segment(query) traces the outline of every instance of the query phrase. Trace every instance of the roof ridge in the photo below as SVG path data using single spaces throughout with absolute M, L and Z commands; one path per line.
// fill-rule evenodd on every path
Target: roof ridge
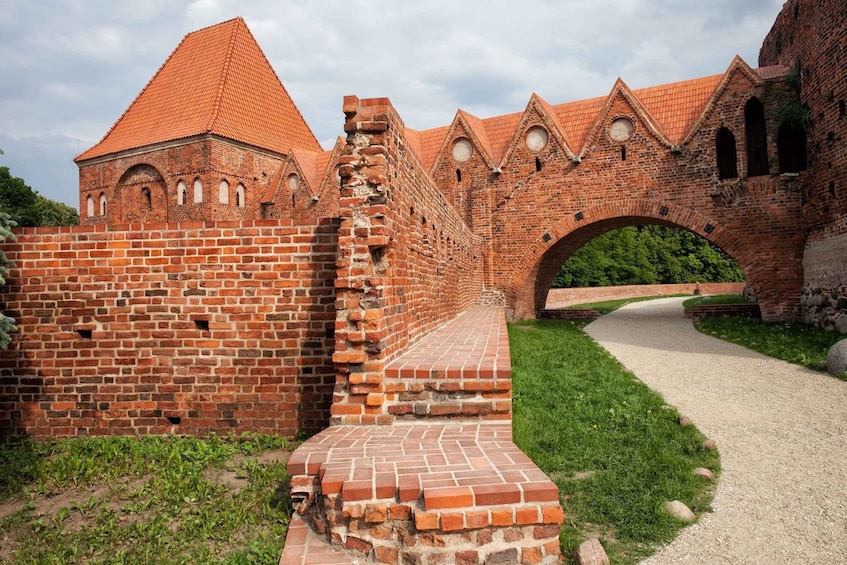
M 226 87 L 229 71 L 232 61 L 232 56 L 236 42 L 239 28 L 245 24 L 242 18 L 238 17 L 229 21 L 234 21 L 237 23 L 233 27 L 224 61 L 224 67 L 221 73 L 217 91 L 206 131 L 210 132 L 214 130 L 214 126 L 220 114 L 223 96 L 223 92 Z
M 177 45 L 141 90 L 113 124 L 109 129 L 96 144 L 77 155 L 74 159 L 74 163 L 83 155 L 87 153 L 105 141 L 134 106 L 134 105 L 148 89 L 191 34 L 192 32 L 186 33 Z

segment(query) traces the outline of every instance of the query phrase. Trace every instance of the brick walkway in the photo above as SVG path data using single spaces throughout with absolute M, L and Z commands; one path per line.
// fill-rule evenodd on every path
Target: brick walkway
M 467 311 L 428 335 L 395 360 L 387 365 L 385 371 L 386 410 L 398 420 L 428 419 L 462 419 L 511 420 L 511 363 L 504 309 L 499 307 L 476 307 Z
M 556 485 L 512 442 L 511 415 L 511 366 L 504 310 L 497 307 L 475 307 L 431 333 L 385 368 L 386 410 L 396 418 L 392 426 L 331 426 L 300 446 L 288 462 L 293 501 L 303 517 L 293 521 L 280 565 L 358 563 L 374 557 L 379 563 L 395 563 L 405 559 L 423 563 L 464 562 L 554 563 L 558 561 L 558 534 L 563 514 Z M 345 548 L 355 553 L 345 554 L 337 548 Z

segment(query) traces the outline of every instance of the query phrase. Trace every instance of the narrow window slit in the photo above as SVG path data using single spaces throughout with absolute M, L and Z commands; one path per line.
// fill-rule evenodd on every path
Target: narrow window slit
M 535 159 L 535 164 L 536 172 L 540 172 L 542 169 L 542 164 L 539 158 L 537 156 Z
M 626 146 L 621 146 L 621 159 L 622 161 L 626 161 L 627 159 L 627 153 Z

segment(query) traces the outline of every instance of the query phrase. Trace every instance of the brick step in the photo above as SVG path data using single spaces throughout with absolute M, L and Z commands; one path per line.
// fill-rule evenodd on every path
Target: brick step
M 291 495 L 297 510 L 317 532 L 329 536 L 334 545 L 359 552 L 380 562 L 395 562 L 402 557 L 426 554 L 437 562 L 453 562 L 461 552 L 466 563 L 481 562 L 504 551 L 528 563 L 554 563 L 558 558 L 558 534 L 563 515 L 557 487 L 511 440 L 511 423 L 468 421 L 441 423 L 416 421 L 411 423 L 397 422 L 391 427 L 340 426 L 329 428 L 301 445 L 289 459 L 288 470 L 292 477 Z
M 461 419 L 468 418 L 497 419 L 509 419 L 511 411 L 511 379 L 464 380 L 460 379 L 424 380 L 400 379 L 387 381 L 385 385 L 385 402 L 388 413 L 400 420 L 431 418 Z

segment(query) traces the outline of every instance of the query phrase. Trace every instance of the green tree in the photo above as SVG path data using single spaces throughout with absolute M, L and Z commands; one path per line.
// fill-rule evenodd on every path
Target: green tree
M 682 229 L 656 225 L 638 225 L 611 231 L 597 237 L 576 251 L 564 264 L 555 278 L 552 287 L 604 286 L 638 284 L 662 284 L 704 282 L 735 282 L 744 280 L 744 274 L 732 258 L 700 236 Z
M 9 344 L 11 340 L 11 333 L 17 330 L 13 319 L 0 312 L 0 348 L 5 349 Z M 8 214 L 0 212 L 0 241 L 10 240 L 14 240 L 14 235 L 10 229 L 15 225 Z M 0 249 L 0 285 L 4 285 L 10 262 Z
M 67 225 L 78 225 L 79 217 L 75 209 L 62 203 L 51 200 L 39 194 L 25 183 L 23 179 L 11 175 L 8 167 L 0 167 L 0 211 L 8 214 L 14 225 L 25 227 Z

